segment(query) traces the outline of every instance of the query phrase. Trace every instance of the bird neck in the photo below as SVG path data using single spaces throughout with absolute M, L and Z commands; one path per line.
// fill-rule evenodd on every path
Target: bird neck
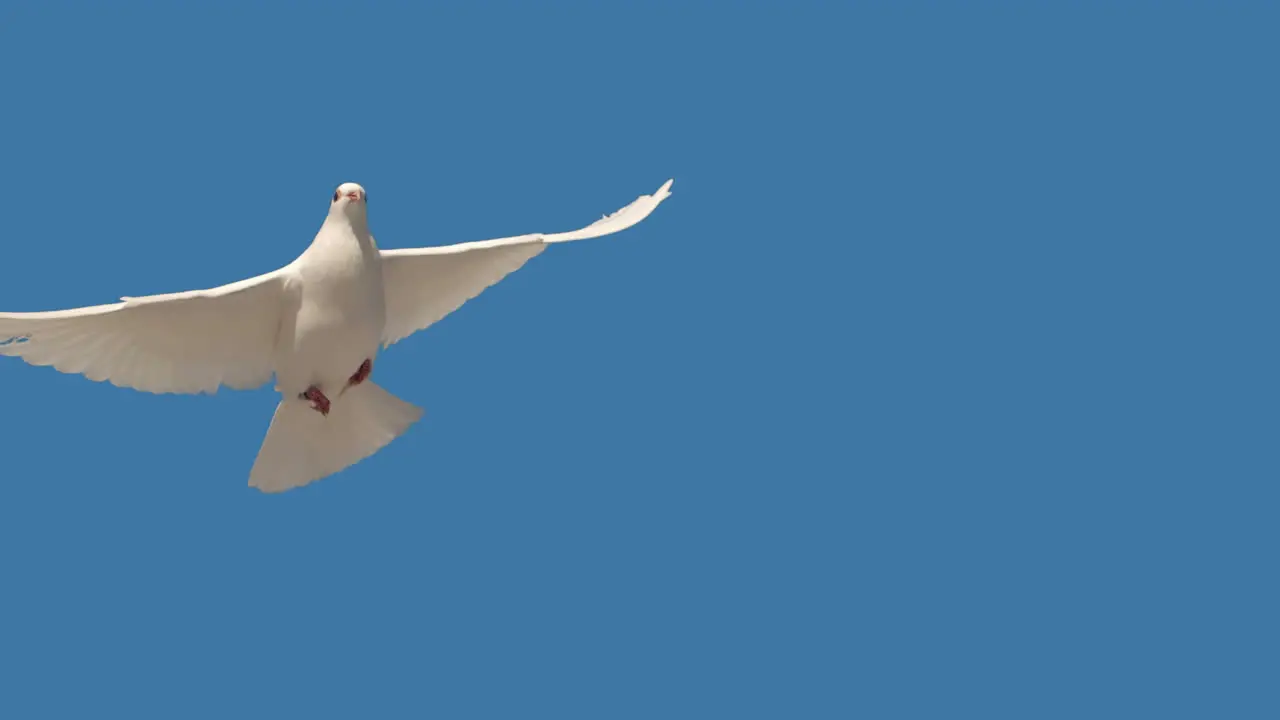
M 342 212 L 330 214 L 325 220 L 325 224 L 330 232 L 321 234 L 335 238 L 353 237 L 363 250 L 372 250 L 376 249 L 368 226 L 367 217 L 360 215 L 353 216 Z

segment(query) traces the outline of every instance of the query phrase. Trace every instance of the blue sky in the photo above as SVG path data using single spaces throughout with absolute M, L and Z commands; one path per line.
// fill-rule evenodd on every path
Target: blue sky
M 277 397 L 271 389 L 203 397 L 148 396 L 0 358 L 0 715 L 7 717 L 507 717 L 604 718 L 1275 717 L 1277 434 L 1277 8 L 1261 3 L 368 3 L 53 3 L 0 5 L 0 193 L 5 199 L 0 310 L 45 310 L 221 284 L 284 265 L 310 242 L 338 182 L 359 181 L 370 191 L 372 229 L 385 248 L 574 229 L 675 177 L 674 197 L 626 234 L 552 249 L 445 320 L 380 357 L 377 381 L 427 411 L 424 422 L 366 463 L 300 491 L 266 497 L 245 484 Z

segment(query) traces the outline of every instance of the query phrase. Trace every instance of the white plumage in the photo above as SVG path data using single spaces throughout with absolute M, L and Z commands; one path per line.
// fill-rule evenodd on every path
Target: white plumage
M 370 381 L 349 384 L 364 360 L 374 361 L 379 350 L 435 323 L 542 252 L 548 244 L 598 237 L 622 231 L 646 218 L 670 193 L 671 182 L 581 230 L 556 234 L 535 234 L 439 247 L 379 250 L 369 229 L 364 189 L 350 182 L 337 188 L 329 213 L 311 245 L 295 261 L 276 271 L 213 289 L 123 299 L 113 304 L 50 312 L 0 313 L 0 354 L 152 393 L 214 393 L 221 385 L 240 390 L 259 387 L 274 377 L 282 397 L 248 481 L 264 491 L 281 491 L 323 478 L 371 455 L 406 431 L 421 415 L 421 409 L 396 398 Z M 298 397 L 313 387 L 333 402 L 327 415 L 316 411 L 313 401 Z

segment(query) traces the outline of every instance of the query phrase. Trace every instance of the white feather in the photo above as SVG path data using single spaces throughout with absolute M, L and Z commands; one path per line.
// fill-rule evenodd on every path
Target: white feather
M 113 304 L 50 312 L 0 313 L 0 355 L 20 357 L 34 365 L 48 365 L 64 372 L 84 374 L 90 378 L 153 393 L 214 393 L 221 384 L 240 390 L 259 386 L 271 379 L 285 274 L 278 271 L 213 289 L 126 299 Z
M 385 347 L 435 323 L 545 250 L 547 244 L 594 238 L 622 231 L 645 219 L 669 194 L 673 180 L 668 180 L 652 195 L 644 195 L 625 207 L 579 230 L 555 234 L 533 234 L 437 247 L 383 250 L 382 255 L 386 300 L 387 320 L 383 338 Z

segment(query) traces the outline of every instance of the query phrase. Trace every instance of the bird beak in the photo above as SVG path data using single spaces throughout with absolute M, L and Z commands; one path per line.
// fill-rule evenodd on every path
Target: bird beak
M 359 201 L 360 197 L 359 193 L 356 190 L 351 192 L 347 193 L 346 197 L 354 201 Z

